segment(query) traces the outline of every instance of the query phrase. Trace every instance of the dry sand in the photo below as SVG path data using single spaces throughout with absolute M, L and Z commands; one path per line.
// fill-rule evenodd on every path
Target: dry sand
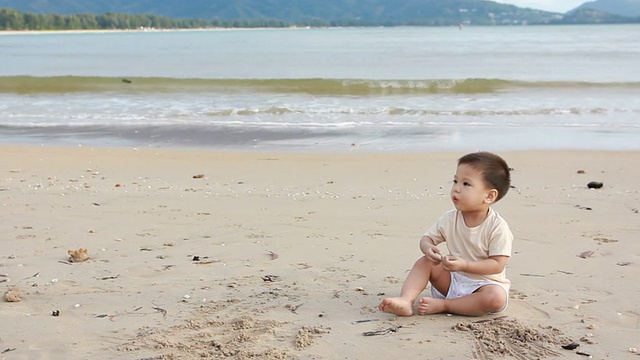
M 495 208 L 509 222 L 516 239 L 507 275 L 513 283 L 509 309 L 500 316 L 475 318 L 443 315 L 398 318 L 375 310 L 382 297 L 397 295 L 407 271 L 420 254 L 417 240 L 445 210 L 453 208 L 447 195 L 459 153 L 406 154 L 294 154 L 218 153 L 201 151 L 70 148 L 3 146 L 0 173 L 0 289 L 6 298 L 0 301 L 0 359 L 195 359 L 199 358 L 336 359 L 426 358 L 430 359 L 493 358 L 579 358 L 576 349 L 599 359 L 639 358 L 628 349 L 640 347 L 640 289 L 638 285 L 640 258 L 640 152 L 509 152 L 500 154 L 511 164 L 514 188 Z M 69 250 L 87 249 L 88 261 L 69 262 Z M 601 190 L 586 189 L 589 181 L 603 181 Z M 581 347 L 564 351 L 560 346 L 575 341 Z M 590 250 L 588 258 L 577 256 Z

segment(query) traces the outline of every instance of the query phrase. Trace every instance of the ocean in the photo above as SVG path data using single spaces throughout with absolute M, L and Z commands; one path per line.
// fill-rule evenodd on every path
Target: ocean
M 0 143 L 76 146 L 102 146 L 168 148 L 202 148 L 238 151 L 288 151 L 301 152 L 531 150 L 547 149 L 640 150 L 640 25 L 603 25 L 597 26 L 410 27 L 380 28 L 285 29 L 56 33 L 0 33 Z

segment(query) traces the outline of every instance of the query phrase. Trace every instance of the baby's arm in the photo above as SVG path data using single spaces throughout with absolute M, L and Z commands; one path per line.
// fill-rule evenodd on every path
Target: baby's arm
M 443 268 L 449 271 L 463 271 L 470 274 L 483 275 L 497 274 L 503 271 L 509 259 L 509 256 L 492 256 L 486 259 L 478 261 L 467 261 L 458 257 L 448 256 L 443 259 Z

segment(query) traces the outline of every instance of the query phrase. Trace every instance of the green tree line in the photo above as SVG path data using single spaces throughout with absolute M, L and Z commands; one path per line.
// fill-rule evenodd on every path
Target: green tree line
M 114 29 L 127 30 L 145 28 L 168 29 L 223 28 L 247 28 L 270 27 L 288 27 L 293 25 L 283 21 L 268 19 L 227 20 L 175 19 L 163 16 L 144 14 L 139 15 L 108 13 L 100 15 L 92 14 L 77 14 L 69 15 L 24 13 L 11 9 L 0 8 L 0 30 L 12 30 L 16 31 L 25 30 L 109 30 Z
M 337 27 L 370 26 L 423 25 L 450 25 L 452 21 L 441 20 L 405 23 L 397 22 L 384 22 L 356 19 L 346 19 L 331 21 L 316 18 L 298 21 L 294 23 L 273 19 L 246 19 L 224 20 L 182 19 L 175 19 L 163 16 L 146 14 L 125 14 L 121 13 L 89 14 L 76 14 L 68 15 L 23 13 L 12 9 L 0 8 L 0 30 L 13 31 L 33 30 L 37 31 L 54 30 L 129 30 L 145 28 L 164 29 L 232 28 L 282 28 L 295 26 L 300 27 Z
M 158 15 L 140 14 L 106 13 L 101 15 L 93 14 L 76 14 L 68 15 L 23 13 L 12 9 L 0 8 L 0 30 L 11 30 L 15 31 L 32 30 L 107 30 L 115 29 L 128 30 L 144 28 L 167 29 L 225 28 L 280 28 L 296 26 L 301 27 L 342 27 L 365 26 L 397 26 L 401 25 L 416 26 L 440 26 L 455 25 L 459 24 L 459 19 L 436 18 L 408 21 L 380 21 L 360 19 L 344 19 L 332 21 L 316 18 L 298 21 L 294 23 L 272 19 L 207 20 L 199 19 L 175 19 Z M 475 20 L 475 25 L 496 25 L 487 19 Z
M 470 23 L 474 25 L 507 25 L 514 24 L 513 20 L 506 21 L 483 15 L 479 16 L 461 17 L 459 13 L 443 12 L 438 12 L 431 14 L 425 14 L 412 20 L 378 20 L 355 18 L 348 18 L 332 21 L 319 18 L 310 18 L 294 22 L 272 19 L 243 19 L 229 20 L 177 19 L 159 15 L 115 13 L 110 12 L 103 14 L 74 14 L 68 15 L 23 13 L 9 8 L 0 8 L 0 30 L 12 30 L 16 31 L 29 30 L 127 30 L 146 28 L 163 29 L 229 28 L 280 28 L 296 26 L 301 27 L 343 27 L 366 26 L 446 26 L 457 25 L 461 23 Z M 550 20 L 533 16 L 528 18 L 523 14 L 515 13 L 511 19 L 515 18 L 526 19 L 528 24 L 593 24 L 616 23 L 640 23 L 640 18 L 626 18 L 596 11 L 589 9 L 575 11 L 572 15 Z
M 93 14 L 78 14 L 68 15 L 23 13 L 12 9 L 0 8 L 0 30 L 11 30 L 15 31 L 30 30 L 42 31 L 47 30 L 128 30 L 145 28 L 164 29 L 228 28 L 280 28 L 296 26 L 301 27 L 335 27 L 368 26 L 426 25 L 444 25 L 452 23 L 445 20 L 410 23 L 380 22 L 357 19 L 345 19 L 334 21 L 330 21 L 322 19 L 308 19 L 293 23 L 272 19 L 205 20 L 201 19 L 174 19 L 164 16 L 144 14 L 138 14 L 106 13 L 101 15 Z

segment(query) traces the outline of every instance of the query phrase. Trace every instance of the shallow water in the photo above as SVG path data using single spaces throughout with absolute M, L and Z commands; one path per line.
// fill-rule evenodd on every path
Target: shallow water
M 0 142 L 102 146 L 200 147 L 241 150 L 342 151 L 517 149 L 640 149 L 640 30 L 640 26 L 570 26 L 451 28 L 392 28 L 134 32 L 1 35 L 0 43 Z

